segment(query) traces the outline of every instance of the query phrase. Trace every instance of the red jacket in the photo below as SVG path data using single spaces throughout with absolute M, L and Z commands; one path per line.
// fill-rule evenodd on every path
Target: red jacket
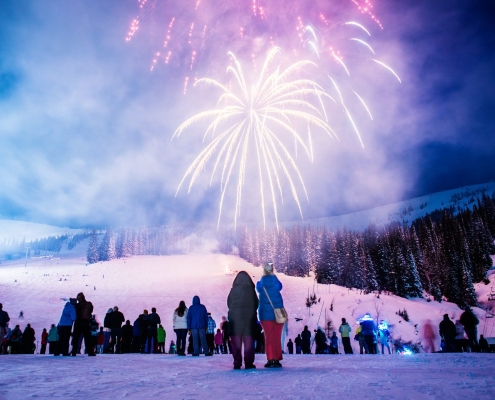
M 41 337 L 41 343 L 42 345 L 46 345 L 47 344 L 48 332 L 42 332 Z
M 104 336 L 103 332 L 98 332 L 97 337 L 97 345 L 103 345 L 104 343 Z

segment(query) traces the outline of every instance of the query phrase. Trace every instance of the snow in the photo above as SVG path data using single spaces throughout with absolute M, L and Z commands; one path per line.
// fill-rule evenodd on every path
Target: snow
M 400 398 L 415 399 L 493 399 L 495 395 L 494 354 L 423 354 L 411 356 L 309 355 L 284 356 L 283 368 L 275 370 L 263 369 L 264 355 L 256 355 L 257 370 L 233 370 L 231 355 L 216 355 L 212 357 L 179 357 L 171 355 L 151 355 L 127 354 L 123 355 L 100 355 L 96 357 L 63 357 L 22 355 L 1 357 L 0 372 L 0 399 L 49 398 L 84 398 L 111 399 L 119 397 L 132 398 L 242 399 L 247 398 L 268 399 L 272 398 L 295 399 L 347 398 L 394 399 Z
M 83 230 L 77 229 L 66 228 L 49 225 L 23 221 L 0 219 L 0 242 L 7 240 L 12 240 L 23 241 L 21 240 L 31 241 L 52 236 L 73 235 L 79 233 L 83 233 Z
M 469 203 L 471 198 L 481 197 L 481 191 L 485 190 L 486 194 L 490 196 L 495 192 L 495 181 L 482 184 L 467 186 L 462 188 L 439 192 L 418 197 L 408 200 L 361 211 L 337 216 L 325 217 L 305 220 L 298 223 L 320 226 L 325 226 L 334 230 L 345 227 L 352 230 L 363 230 L 371 223 L 381 226 L 392 222 L 409 223 L 436 210 L 448 207 L 453 206 L 457 209 L 458 205 L 462 209 L 471 208 L 477 202 Z M 291 221 L 280 225 L 288 227 L 299 221 Z
M 193 295 L 198 295 L 219 325 L 222 316 L 227 314 L 227 299 L 236 271 L 246 270 L 255 282 L 262 276 L 262 270 L 237 257 L 218 254 L 195 254 L 171 256 L 141 256 L 88 265 L 84 255 L 77 257 L 61 257 L 30 259 L 26 268 L 23 260 L 1 263 L 0 268 L 0 301 L 12 317 L 11 325 L 32 323 L 39 339 L 42 328 L 49 328 L 52 323 L 57 324 L 65 301 L 82 290 L 94 305 L 97 320 L 102 322 L 108 308 L 117 306 L 132 323 L 143 310 L 156 307 L 167 333 L 166 349 L 175 336 L 172 329 L 172 314 L 181 299 L 191 305 Z M 368 312 L 376 319 L 376 308 L 381 309 L 380 318 L 390 323 L 393 337 L 416 342 L 420 340 L 421 324 L 428 318 L 436 325 L 441 321 L 443 314 L 448 313 L 453 320 L 458 319 L 462 311 L 454 304 L 446 302 L 428 302 L 424 299 L 407 299 L 392 295 L 381 294 L 379 299 L 373 294 L 367 294 L 334 285 L 317 285 L 311 277 L 303 278 L 293 277 L 277 274 L 284 287 L 282 292 L 285 306 L 289 314 L 289 337 L 293 339 L 307 325 L 312 330 L 325 325 L 325 316 L 332 319 L 334 327 L 338 328 L 342 317 L 347 318 L 354 331 L 357 326 L 356 319 Z M 314 292 L 320 302 L 308 309 L 305 305 L 306 297 Z M 478 331 L 483 332 L 485 312 L 480 309 L 474 309 L 481 321 Z M 406 308 L 411 321 L 407 322 L 395 313 Z M 489 286 L 482 284 L 477 289 L 484 292 Z M 17 319 L 21 309 L 24 313 L 25 319 Z M 354 351 L 358 350 L 357 342 L 353 341 Z M 333 311 L 329 310 L 333 300 Z

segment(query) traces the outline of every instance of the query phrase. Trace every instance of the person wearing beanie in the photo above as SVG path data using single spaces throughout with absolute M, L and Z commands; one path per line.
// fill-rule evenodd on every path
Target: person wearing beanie
M 264 267 L 262 279 L 257 283 L 256 288 L 259 294 L 259 301 L 258 312 L 261 325 L 263 327 L 265 342 L 265 350 L 268 362 L 266 363 L 265 368 L 278 368 L 283 367 L 279 361 L 283 359 L 282 354 L 281 335 L 284 324 L 276 322 L 274 308 L 284 308 L 282 296 L 281 297 L 282 284 L 274 274 L 274 267 L 272 262 L 267 262 Z

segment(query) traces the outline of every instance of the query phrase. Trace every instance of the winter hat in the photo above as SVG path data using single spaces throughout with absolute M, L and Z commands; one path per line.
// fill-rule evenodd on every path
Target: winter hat
M 69 301 L 71 305 L 76 305 L 77 303 L 77 299 L 73 298 L 70 298 Z
M 272 262 L 267 262 L 264 267 L 264 270 L 265 274 L 273 274 L 274 267 Z
M 111 309 L 110 307 L 107 312 L 108 313 L 112 313 L 113 311 L 112 307 Z

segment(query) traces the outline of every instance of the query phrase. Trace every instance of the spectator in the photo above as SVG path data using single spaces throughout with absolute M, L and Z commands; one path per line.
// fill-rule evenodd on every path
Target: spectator
M 477 325 L 479 324 L 479 320 L 470 307 L 466 305 L 465 310 L 461 315 L 460 322 L 464 328 L 466 334 L 468 338 L 469 344 L 471 351 L 475 352 L 479 352 L 479 347 L 477 331 Z
M 208 344 L 209 352 L 212 353 L 214 352 L 214 337 L 215 333 L 216 323 L 211 316 L 211 313 L 208 312 L 208 321 L 207 326 L 206 339 Z
M 125 318 L 122 312 L 121 313 L 116 305 L 111 314 L 111 342 L 110 348 L 111 352 L 116 353 L 122 353 L 121 347 L 122 331 L 122 325 L 125 321 Z
M 294 341 L 293 343 L 291 339 L 290 338 L 287 344 L 288 353 L 291 354 L 295 353 L 294 352 Z
M 179 306 L 174 312 L 173 317 L 173 328 L 176 335 L 177 345 L 177 356 L 186 356 L 186 346 L 187 330 L 188 326 L 187 319 L 188 309 L 186 306 L 184 301 L 180 301 Z
M 133 328 L 132 350 L 133 353 L 139 353 L 141 350 L 141 337 L 140 320 L 140 316 L 138 316 L 138 318 L 134 321 Z
M 367 314 L 360 323 L 362 329 L 361 330 L 360 335 L 364 336 L 364 340 L 366 349 L 368 354 L 376 354 L 376 337 L 377 329 L 375 324 L 372 318 Z
M 103 327 L 104 337 L 103 352 L 105 353 L 109 353 L 110 351 L 110 343 L 112 327 L 113 322 L 112 321 L 113 313 L 113 309 L 109 308 L 105 316 L 104 321 Z
M 141 353 L 145 353 L 146 349 L 146 345 L 148 340 L 148 335 L 149 319 L 148 310 L 145 309 L 141 315 L 139 317 L 139 325 L 141 337 L 140 350 Z
M 446 352 L 455 352 L 455 348 L 456 328 L 455 324 L 449 318 L 448 314 L 444 314 L 443 319 L 439 325 L 439 330 L 440 336 L 444 338 L 445 344 L 445 348 Z
M 257 283 L 256 287 L 259 294 L 259 307 L 258 311 L 261 325 L 264 331 L 265 347 L 266 356 L 268 360 L 264 368 L 279 368 L 283 366 L 280 362 L 283 358 L 281 344 L 281 335 L 284 324 L 276 321 L 275 313 L 274 309 L 280 309 L 284 307 L 282 296 L 281 297 L 282 284 L 274 274 L 274 270 L 273 263 L 269 262 L 264 266 L 262 279 Z
M 339 354 L 338 349 L 338 338 L 335 331 L 332 335 L 330 338 L 330 353 L 333 354 Z
M 339 331 L 341 334 L 341 338 L 344 349 L 345 354 L 353 354 L 352 345 L 351 347 L 350 338 L 350 333 L 352 332 L 352 328 L 351 327 L 347 322 L 345 318 L 342 318 L 342 323 L 340 327 L 339 326 Z
M 10 336 L 8 338 L 8 342 L 11 350 L 11 354 L 19 354 L 21 350 L 21 347 L 22 333 L 20 329 L 19 325 L 16 325 L 14 329 L 10 332 Z
M 59 338 L 58 330 L 54 323 L 53 325 L 52 323 L 50 330 L 49 330 L 47 339 L 49 344 L 49 354 L 55 354 L 57 350 L 58 346 Z
M 3 333 L 8 325 L 8 324 L 10 320 L 9 314 L 5 311 L 3 309 L 3 305 L 4 304 L 0 303 L 0 333 L 4 334 Z
M 479 344 L 479 348 L 480 352 L 485 353 L 489 353 L 490 351 L 489 345 L 487 340 L 484 337 L 484 335 L 480 335 Z
M 232 345 L 233 365 L 235 369 L 240 369 L 244 358 L 244 364 L 245 369 L 251 369 L 256 368 L 254 364 L 255 354 L 255 349 L 254 345 L 255 339 L 255 327 L 257 323 L 257 317 L 258 299 L 252 279 L 244 270 L 237 274 L 227 299 L 230 336 Z M 243 358 L 241 353 L 244 346 L 244 356 Z
M 162 325 L 160 324 L 157 329 L 157 352 L 160 353 L 165 353 L 165 348 L 166 332 Z
M 311 354 L 311 333 L 308 328 L 308 326 L 305 326 L 301 334 L 302 344 L 302 353 L 305 354 Z
M 316 345 L 315 354 L 325 354 L 327 345 L 325 332 L 323 330 L 319 325 L 317 329 L 315 332 L 315 341 Z
M 100 354 L 104 353 L 103 352 L 105 340 L 105 336 L 104 327 L 102 326 L 99 331 L 96 338 L 97 349 L 97 353 Z
M 76 308 L 75 308 L 77 301 L 75 298 L 71 298 L 65 305 L 58 325 L 58 330 L 59 342 L 54 355 L 57 356 L 61 354 L 64 356 L 69 356 L 69 343 L 73 324 L 76 320 Z
M 213 356 L 209 351 L 206 339 L 206 332 L 208 321 L 208 317 L 206 307 L 200 303 L 200 300 L 198 296 L 193 296 L 193 304 L 189 308 L 187 315 L 187 327 L 191 332 L 193 340 L 193 356 L 199 356 L 202 347 L 206 357 L 207 356 Z
M 132 351 L 133 331 L 133 327 L 130 323 L 130 320 L 127 320 L 125 325 L 122 328 L 122 343 L 121 350 L 122 348 L 122 353 L 129 353 Z
M 91 336 L 90 325 L 93 309 L 92 303 L 87 301 L 83 293 L 82 292 L 77 295 L 76 314 L 76 320 L 74 326 L 73 342 L 72 351 L 72 356 L 76 356 L 78 349 L 78 345 L 80 337 L 83 336 L 85 345 L 88 356 L 95 356 L 96 354 L 92 345 L 92 340 Z
M 43 330 L 41 336 L 41 343 L 40 354 L 45 354 L 48 341 L 48 333 L 45 327 Z
M 296 347 L 296 354 L 301 354 L 302 350 L 302 339 L 300 334 L 298 334 L 294 342 Z
M 36 348 L 35 341 L 35 332 L 34 330 L 29 323 L 28 323 L 22 335 L 21 345 L 22 347 L 22 352 L 25 354 L 34 354 Z
M 465 333 L 464 328 L 461 324 L 459 320 L 456 320 L 455 324 L 456 332 L 455 342 L 456 352 L 467 352 L 467 346 L 468 342 L 466 338 L 465 337 Z
M 156 309 L 154 306 L 151 313 L 148 318 L 148 343 L 147 347 L 148 349 L 148 353 L 157 353 L 158 344 L 157 335 L 158 326 L 161 322 L 160 316 L 156 313 Z
M 222 351 L 223 340 L 223 336 L 220 329 L 217 329 L 217 333 L 216 333 L 214 338 L 215 350 L 216 354 L 220 354 Z

